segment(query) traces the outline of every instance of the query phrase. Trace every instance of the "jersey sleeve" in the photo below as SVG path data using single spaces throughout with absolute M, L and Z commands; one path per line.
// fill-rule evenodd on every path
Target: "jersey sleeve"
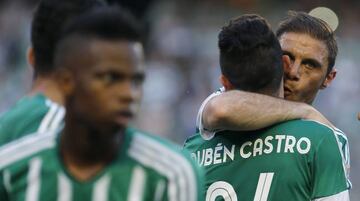
M 349 191 L 347 190 L 345 191 L 344 191 L 334 195 L 321 198 L 313 200 L 316 201 L 350 201 L 349 195 Z
M 347 137 L 344 132 L 337 128 L 334 129 L 338 144 L 340 148 L 343 161 L 346 173 L 347 181 L 349 189 L 350 187 L 351 189 L 352 185 L 349 178 L 350 178 L 350 171 L 351 167 L 350 162 L 351 161 L 350 159 L 349 142 Z
M 338 194 L 341 192 L 348 190 L 347 178 L 346 173 L 346 169 L 344 165 L 341 149 L 338 144 L 337 138 L 333 130 L 328 129 L 328 133 L 322 138 L 316 146 L 314 154 L 312 169 L 313 186 L 312 199 L 316 200 Z
M 209 96 L 205 99 L 201 105 L 197 115 L 196 122 L 196 127 L 203 139 L 208 140 L 212 139 L 217 131 L 218 130 L 210 130 L 204 127 L 203 124 L 203 112 L 206 105 L 211 99 L 219 95 L 224 92 L 224 88 L 220 88 L 220 89 Z
M 164 188 L 163 194 L 160 199 L 154 199 L 157 201 L 159 200 L 164 201 L 201 201 L 205 199 L 205 181 L 203 169 L 196 164 L 190 157 L 187 151 L 183 149 L 183 155 L 185 156 L 186 160 L 187 171 L 179 177 L 173 179 L 175 180 L 168 180 Z M 185 166 L 182 164 L 180 160 L 179 163 L 173 165 L 181 166 Z M 171 185 L 175 183 L 177 185 Z
M 186 150 L 181 150 L 185 153 L 186 157 L 190 164 L 193 170 L 196 183 L 194 191 L 190 190 L 189 192 L 182 192 L 184 193 L 188 193 L 195 192 L 196 194 L 196 200 L 193 201 L 195 201 L 204 200 L 206 191 L 205 190 L 205 174 L 204 169 L 197 164 L 190 156 L 190 153 Z

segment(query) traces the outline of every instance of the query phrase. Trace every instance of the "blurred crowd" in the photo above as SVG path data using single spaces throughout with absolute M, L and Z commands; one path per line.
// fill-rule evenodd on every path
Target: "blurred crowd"
M 130 1 L 138 17 L 142 19 L 147 28 L 146 56 L 147 74 L 144 97 L 141 109 L 135 124 L 139 128 L 161 135 L 181 144 L 186 137 L 194 134 L 196 113 L 202 101 L 213 91 L 220 87 L 218 77 L 220 72 L 218 62 L 217 35 L 222 25 L 232 17 L 246 13 L 257 13 L 267 18 L 275 30 L 280 19 L 285 16 L 287 9 L 309 11 L 316 6 L 326 6 L 332 9 L 338 14 L 340 25 L 336 31 L 339 47 L 339 53 L 336 64 L 338 71 L 337 77 L 329 88 L 321 92 L 314 105 L 337 126 L 349 135 L 352 160 L 352 179 L 354 186 L 351 196 L 354 200 L 360 199 L 360 175 L 356 170 L 360 168 L 360 148 L 356 144 L 359 140 L 360 124 L 357 120 L 357 114 L 360 110 L 360 69 L 357 64 L 360 63 L 360 28 L 358 19 L 360 19 L 360 2 L 355 0 L 331 1 L 309 0 L 296 1 L 266 0 L 163 0 L 143 1 Z M 31 68 L 26 61 L 26 51 L 29 44 L 31 15 L 37 0 L 10 0 L 0 2 L 0 113 L 10 107 L 29 90 L 32 78 Z M 146 6 L 142 6 L 146 1 Z

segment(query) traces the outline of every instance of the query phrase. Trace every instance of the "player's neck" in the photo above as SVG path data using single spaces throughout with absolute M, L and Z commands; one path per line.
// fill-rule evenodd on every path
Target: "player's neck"
M 38 93 L 42 93 L 43 94 L 48 98 L 53 101 L 61 105 L 64 105 L 64 98 L 57 84 L 53 79 L 47 77 L 41 76 L 39 76 L 35 78 L 30 92 L 29 91 L 29 95 L 34 95 Z
M 80 180 L 88 180 L 103 170 L 106 165 L 110 163 L 116 158 L 122 143 L 124 135 L 121 133 L 113 133 L 109 130 L 98 131 L 97 129 L 88 127 L 78 122 L 74 123 L 67 118 L 64 130 L 61 136 L 60 150 L 63 161 L 70 173 L 76 178 Z

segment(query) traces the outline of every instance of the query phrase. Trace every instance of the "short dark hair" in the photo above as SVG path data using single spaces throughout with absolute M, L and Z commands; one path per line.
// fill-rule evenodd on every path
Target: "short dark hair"
M 235 88 L 242 90 L 256 92 L 262 92 L 266 91 L 270 93 L 277 92 L 283 77 L 282 56 L 282 51 L 278 41 L 270 26 L 264 18 L 255 14 L 247 14 L 231 20 L 228 25 L 224 26 L 218 36 L 218 44 L 220 51 L 220 64 L 222 73 L 230 82 Z
M 71 19 L 76 16 L 80 15 L 85 12 L 96 7 L 105 5 L 106 4 L 99 0 L 41 0 L 36 8 L 32 22 L 31 29 L 31 41 L 35 56 L 35 76 L 39 74 L 47 74 L 53 71 L 53 62 L 54 56 L 55 46 L 59 39 L 61 30 L 66 23 Z
M 81 35 L 81 37 L 91 37 L 100 39 L 113 40 L 123 40 L 137 42 L 141 42 L 142 38 L 141 29 L 137 20 L 128 12 L 116 6 L 106 6 L 94 9 L 82 15 L 77 17 L 68 24 L 62 31 L 60 38 L 62 40 L 72 35 Z
M 129 13 L 117 7 L 100 7 L 92 10 L 76 18 L 64 27 L 56 47 L 55 56 L 55 66 L 58 66 L 64 56 L 69 54 L 73 51 L 77 51 L 77 48 L 82 48 L 87 45 L 93 40 L 119 41 L 140 42 L 142 41 L 142 32 L 135 18 Z
M 286 18 L 280 22 L 279 27 L 276 32 L 276 36 L 280 39 L 281 36 L 285 33 L 291 32 L 296 33 L 300 33 L 307 34 L 315 39 L 323 42 L 327 46 L 328 54 L 328 66 L 327 73 L 330 73 L 334 66 L 338 50 L 337 42 L 336 41 L 334 32 L 326 22 L 316 17 L 314 17 L 305 12 L 289 11 Z

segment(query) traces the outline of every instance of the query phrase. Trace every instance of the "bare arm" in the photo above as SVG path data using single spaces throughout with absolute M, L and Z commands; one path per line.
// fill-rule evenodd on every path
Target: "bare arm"
M 203 127 L 210 131 L 223 129 L 230 130 L 253 130 L 263 128 L 270 125 L 284 121 L 303 118 L 308 119 L 315 120 L 330 126 L 333 127 L 329 121 L 319 112 L 309 105 L 302 103 L 294 102 L 259 94 L 235 90 L 231 90 L 223 93 L 210 99 L 204 106 L 202 113 L 202 121 Z

